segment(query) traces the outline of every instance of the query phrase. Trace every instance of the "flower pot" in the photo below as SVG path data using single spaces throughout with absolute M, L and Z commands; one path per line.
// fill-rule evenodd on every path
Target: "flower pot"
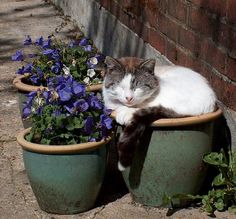
M 37 91 L 37 90 L 45 88 L 46 87 L 40 86 L 35 86 L 25 83 L 25 76 L 23 75 L 19 76 L 18 76 L 13 80 L 13 84 L 18 90 L 18 94 L 19 106 L 21 117 L 22 118 L 23 105 L 27 98 L 28 97 L 24 96 L 32 91 Z M 86 90 L 92 92 L 98 92 L 102 90 L 102 84 L 98 84 L 94 85 L 86 86 Z M 30 119 L 22 119 L 23 126 L 25 129 L 31 127 L 32 125 Z
M 72 214 L 82 212 L 88 210 L 93 207 L 101 187 L 103 181 L 107 160 L 107 144 L 110 139 L 106 141 L 85 143 L 73 145 L 42 145 L 29 142 L 25 140 L 25 135 L 30 132 L 30 128 L 19 133 L 17 137 L 18 143 L 22 146 L 23 152 L 23 158 L 26 171 L 33 191 L 40 207 L 43 210 L 50 213 L 63 214 Z
M 134 200 L 139 203 L 150 206 L 162 206 L 164 194 L 170 196 L 177 194 L 197 194 L 202 185 L 204 179 L 206 175 L 207 168 L 202 159 L 205 153 L 211 152 L 212 148 L 213 129 L 214 121 L 223 113 L 219 108 L 216 112 L 194 117 L 181 118 L 175 119 L 161 119 L 156 121 L 149 127 L 147 129 L 141 142 L 141 146 L 136 150 L 132 165 L 123 172 L 122 173 L 126 184 Z M 181 207 L 187 203 L 182 201 L 173 203 Z

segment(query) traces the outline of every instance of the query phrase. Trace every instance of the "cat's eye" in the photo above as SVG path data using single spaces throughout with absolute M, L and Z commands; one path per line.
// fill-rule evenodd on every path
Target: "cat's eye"
M 143 85 L 151 89 L 152 88 L 151 85 L 146 83 L 146 84 Z

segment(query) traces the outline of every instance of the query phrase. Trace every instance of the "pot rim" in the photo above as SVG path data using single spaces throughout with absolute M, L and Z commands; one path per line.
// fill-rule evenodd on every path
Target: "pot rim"
M 35 91 L 42 89 L 44 89 L 47 87 L 41 86 L 29 85 L 22 82 L 22 79 L 25 78 L 25 75 L 19 75 L 21 76 L 16 76 L 13 81 L 13 85 L 19 90 L 24 92 L 28 92 Z M 86 90 L 91 92 L 94 91 L 102 90 L 102 83 L 98 84 L 90 85 L 86 86 Z
M 210 113 L 204 114 L 197 116 L 193 116 L 180 118 L 176 118 L 160 119 L 153 122 L 150 126 L 153 127 L 170 127 L 185 126 L 199 124 L 209 122 L 214 120 L 220 117 L 223 113 L 221 109 L 219 108 L 215 111 Z M 111 115 L 114 119 L 116 115 L 114 110 Z
M 99 142 L 90 142 L 77 144 L 65 145 L 46 145 L 33 143 L 26 140 L 24 139 L 25 135 L 29 133 L 31 128 L 27 128 L 18 133 L 16 137 L 17 141 L 23 149 L 33 152 L 47 154 L 67 154 L 82 153 L 97 149 L 111 140 L 111 137 L 105 140 L 103 140 Z

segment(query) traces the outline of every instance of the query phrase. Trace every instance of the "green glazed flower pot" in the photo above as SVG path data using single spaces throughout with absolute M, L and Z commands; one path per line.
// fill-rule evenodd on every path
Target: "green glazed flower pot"
M 32 125 L 32 123 L 30 119 L 29 118 L 25 119 L 22 118 L 23 113 L 23 106 L 27 99 L 27 98 L 25 95 L 33 91 L 36 91 L 41 89 L 45 89 L 47 87 L 40 86 L 36 86 L 30 85 L 25 83 L 24 80 L 26 76 L 22 75 L 21 76 L 17 76 L 13 81 L 13 85 L 18 89 L 18 97 L 20 113 L 22 120 L 23 126 L 25 129 L 31 127 Z M 102 84 L 93 84 L 95 85 L 86 86 L 86 90 L 92 92 L 97 92 L 102 90 Z
M 204 154 L 211 152 L 212 148 L 213 126 L 215 120 L 223 113 L 220 109 L 215 112 L 195 117 L 172 119 L 163 119 L 156 121 L 147 129 L 141 142 L 141 146 L 136 150 L 132 165 L 123 172 L 122 173 L 126 184 L 134 200 L 139 203 L 150 206 L 162 206 L 164 194 L 170 196 L 177 194 L 197 194 L 202 185 L 204 179 L 206 175 L 207 168 L 202 159 Z M 179 206 L 183 206 L 187 203 L 181 202 L 173 203 Z
M 23 152 L 23 160 L 29 181 L 38 203 L 41 209 L 49 213 L 64 214 L 73 214 L 86 211 L 93 207 L 101 187 L 105 172 L 107 161 L 107 144 L 110 140 L 98 142 L 92 142 L 74 145 L 62 145 L 58 146 L 48 145 L 43 145 L 31 143 L 25 140 L 25 135 L 29 132 L 30 128 L 19 133 L 17 137 L 18 143 L 22 146 Z

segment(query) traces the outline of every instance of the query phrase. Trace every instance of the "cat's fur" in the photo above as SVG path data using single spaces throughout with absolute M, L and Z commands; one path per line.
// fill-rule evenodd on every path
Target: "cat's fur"
M 118 146 L 119 159 L 118 168 L 122 170 L 131 165 L 134 152 L 139 143 L 145 129 L 149 125 L 154 121 L 161 118 L 171 118 L 191 116 L 195 116 L 214 111 L 216 106 L 216 95 L 204 77 L 190 69 L 178 66 L 157 66 L 154 59 L 145 60 L 132 57 L 126 57 L 118 59 L 114 59 L 110 57 L 106 57 L 106 69 L 103 86 L 103 96 L 106 107 L 116 111 L 116 121 L 122 125 L 126 125 L 119 139 Z

